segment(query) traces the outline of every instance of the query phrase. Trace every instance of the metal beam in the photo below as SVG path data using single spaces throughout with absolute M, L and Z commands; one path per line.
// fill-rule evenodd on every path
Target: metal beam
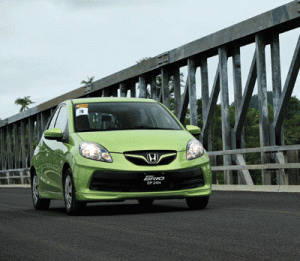
M 7 168 L 10 169 L 11 169 L 13 165 L 12 162 L 12 125 L 8 125 L 7 128 L 7 138 L 6 136 L 7 142 L 7 151 L 6 149 L 7 155 Z
M 180 106 L 178 118 L 181 123 L 184 124 L 185 119 L 188 106 L 189 100 L 189 83 L 188 79 L 189 75 L 187 77 L 185 88 L 182 99 L 181 108 Z
M 238 122 L 239 118 L 239 112 L 241 108 L 242 102 L 242 85 L 241 70 L 240 49 L 239 47 L 234 47 L 232 51 L 233 77 L 234 93 L 235 113 L 235 122 Z M 236 142 L 232 142 L 233 147 L 236 148 L 242 148 L 243 146 L 242 142 L 239 142 L 237 145 Z M 239 134 L 239 141 L 243 141 L 243 134 L 242 136 L 243 131 L 242 130 Z M 234 138 L 234 141 L 236 141 L 236 138 Z
M 2 170 L 6 170 L 7 168 L 7 164 L 5 152 L 6 135 L 6 129 L 7 128 L 3 127 L 0 129 L 1 133 L 1 156 Z
M 236 120 L 234 129 L 236 141 L 237 143 L 237 148 L 241 147 L 240 146 L 239 144 L 241 141 L 241 135 L 249 105 L 251 100 L 251 98 L 255 84 L 257 76 L 256 55 L 256 51 L 255 51 L 251 65 L 246 84 L 243 96 L 238 113 Z
M 279 169 L 277 172 L 277 185 L 287 185 L 289 184 L 288 177 L 285 172 L 284 169 Z M 275 158 L 276 163 L 284 165 L 285 164 L 286 164 L 285 158 L 282 152 L 277 152 Z
M 198 126 L 197 104 L 196 89 L 196 68 L 195 59 L 193 58 L 189 58 L 188 61 L 188 79 L 189 85 L 188 83 L 189 89 L 189 96 L 190 116 L 190 124 L 193 125 Z
M 257 71 L 257 77 L 259 108 L 259 124 L 260 142 L 260 146 L 264 147 L 270 145 L 269 138 L 269 123 L 268 112 L 267 89 L 266 69 L 265 56 L 265 40 L 263 34 L 256 34 L 256 49 Z M 271 175 L 270 171 L 262 170 L 262 181 L 263 185 L 271 185 Z M 264 153 L 261 153 L 261 160 L 262 164 L 266 164 L 270 163 L 270 156 Z
M 200 57 L 200 65 L 201 83 L 201 87 L 202 107 L 202 115 L 203 127 L 204 125 L 204 119 L 206 119 L 207 121 L 209 109 L 209 88 L 208 69 L 207 59 L 206 57 L 202 57 L 201 59 Z M 201 136 L 203 145 L 208 151 L 212 150 L 211 139 L 211 126 L 209 126 L 207 130 L 208 135 L 206 139 L 204 139 Z
M 299 71 L 300 65 L 300 36 L 299 36 L 292 60 L 286 80 L 278 107 L 278 109 L 276 112 L 274 120 L 275 131 L 275 135 L 277 138 L 280 134 L 283 121 L 285 112 L 289 102 Z
M 108 88 L 104 89 L 103 90 L 103 97 L 110 97 L 111 95 L 111 90 Z
M 243 46 L 255 42 L 255 35 L 260 32 L 267 32 L 278 31 L 279 33 L 296 28 L 300 26 L 300 22 L 298 9 L 298 5 L 297 1 L 292 1 L 292 2 L 269 11 L 234 25 L 202 38 L 188 44 L 184 45 L 169 52 L 169 64 L 190 57 L 199 53 L 207 52 L 213 56 L 217 54 L 217 48 L 225 44 L 232 43 L 236 45 Z
M 180 75 L 180 69 L 177 65 L 173 70 L 174 94 L 174 99 L 175 107 L 174 109 L 176 117 L 180 116 L 179 115 L 179 111 L 181 106 L 181 92 Z
M 169 98 L 170 98 L 169 85 L 169 80 L 170 78 L 168 69 L 165 67 L 164 66 L 161 70 L 162 80 L 162 96 L 163 104 L 168 108 L 170 107 Z
M 154 75 L 152 74 L 150 78 L 150 83 L 151 95 L 151 99 L 157 100 L 157 92 L 156 79 L 156 75 Z
M 222 134 L 223 150 L 230 150 L 231 148 L 231 132 L 229 114 L 229 103 L 228 80 L 228 73 L 227 62 L 228 56 L 226 47 L 220 47 L 219 50 L 219 57 L 220 79 L 221 98 L 222 116 Z M 233 183 L 232 176 L 232 172 L 230 171 L 226 171 L 225 174 L 225 184 L 231 184 Z M 231 164 L 231 157 L 227 155 L 224 155 L 223 158 L 224 166 L 232 165 Z
M 29 139 L 29 164 L 31 164 L 31 160 L 33 156 L 34 152 L 34 148 L 33 144 L 34 140 L 34 117 L 29 117 L 28 120 Z
M 130 81 L 130 88 L 131 96 L 129 97 L 134 97 L 135 99 L 136 95 L 136 85 L 135 81 Z
M 243 169 L 238 172 L 239 174 L 239 178 L 240 184 L 254 185 L 252 178 L 248 169 Z M 236 157 L 236 162 L 238 166 L 246 166 L 246 162 L 243 155 L 241 154 L 237 154 Z
M 22 120 L 21 123 L 21 134 L 20 132 L 21 138 L 21 162 L 22 168 L 26 168 L 27 166 L 26 149 L 25 134 L 26 136 L 26 125 L 25 120 Z M 40 138 L 38 139 L 38 143 L 40 139 L 42 134 L 41 133 L 40 131 Z
M 114 97 L 118 97 L 118 87 L 114 86 L 115 87 L 111 89 L 111 96 Z
M 14 168 L 18 169 L 19 168 L 20 168 L 19 150 L 19 128 L 18 123 L 14 123 L 13 125 L 14 141 Z
M 208 104 L 208 108 L 207 115 L 204 117 L 203 122 L 203 128 L 201 134 L 202 141 L 208 139 L 208 136 L 211 124 L 214 114 L 215 109 L 220 91 L 220 69 L 219 65 L 218 65 L 215 77 L 214 82 L 209 100 Z
M 146 91 L 147 87 L 146 78 L 144 75 L 140 75 L 142 76 L 139 76 L 139 98 L 146 98 L 147 96 L 147 89 Z
M 123 82 L 122 81 L 119 85 L 120 89 L 120 93 L 121 97 L 127 97 L 127 91 L 126 84 Z

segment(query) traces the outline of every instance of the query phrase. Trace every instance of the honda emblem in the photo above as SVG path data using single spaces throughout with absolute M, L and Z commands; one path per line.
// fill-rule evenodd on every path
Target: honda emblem
M 154 153 L 151 153 L 147 154 L 147 162 L 150 164 L 157 164 L 159 160 L 159 155 Z

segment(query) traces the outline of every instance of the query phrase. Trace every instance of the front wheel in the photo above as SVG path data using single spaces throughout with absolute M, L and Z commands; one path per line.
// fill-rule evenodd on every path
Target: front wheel
M 77 201 L 75 193 L 75 187 L 71 170 L 69 169 L 68 169 L 64 178 L 64 195 L 65 205 L 66 211 L 68 215 L 75 215 L 79 213 L 86 205 L 86 203 Z
M 207 197 L 194 197 L 186 198 L 186 202 L 189 208 L 194 210 L 198 210 L 206 208 L 207 205 L 209 201 L 209 196 L 205 196 Z
M 37 174 L 36 176 L 35 172 L 32 178 L 31 185 L 32 198 L 33 204 L 33 205 L 36 210 L 45 210 L 49 208 L 50 204 L 50 199 L 44 199 L 40 198 L 39 191 L 39 187 Z

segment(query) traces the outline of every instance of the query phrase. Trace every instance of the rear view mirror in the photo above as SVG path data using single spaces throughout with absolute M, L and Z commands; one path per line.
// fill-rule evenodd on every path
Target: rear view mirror
M 62 137 L 62 130 L 59 128 L 54 128 L 47 130 L 44 132 L 44 136 L 46 139 L 55 140 L 60 140 Z
M 186 125 L 186 127 L 187 131 L 193 135 L 199 135 L 201 133 L 201 129 L 197 126 L 191 125 Z

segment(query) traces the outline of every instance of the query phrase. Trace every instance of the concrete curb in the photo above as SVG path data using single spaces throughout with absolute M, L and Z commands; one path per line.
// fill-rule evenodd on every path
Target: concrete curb
M 295 192 L 300 193 L 300 185 L 283 185 L 281 186 L 280 187 L 280 188 L 278 192 Z
M 29 188 L 32 187 L 28 184 L 24 185 L 20 185 L 16 184 L 18 185 L 0 185 L 0 188 Z
M 219 191 L 240 191 L 259 192 L 285 192 L 300 193 L 300 185 L 212 185 L 212 190 Z

